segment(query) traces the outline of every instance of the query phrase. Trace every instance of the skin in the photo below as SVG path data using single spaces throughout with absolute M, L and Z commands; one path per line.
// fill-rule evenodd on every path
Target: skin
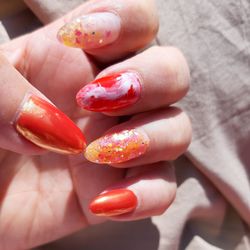
M 107 218 L 99 218 L 90 213 L 88 208 L 89 202 L 101 192 L 109 188 L 129 188 L 135 192 L 139 200 L 139 205 L 133 213 L 110 218 L 114 220 L 134 220 L 163 213 L 175 197 L 176 187 L 173 168 L 166 162 L 156 163 L 163 160 L 171 160 L 176 158 L 186 150 L 191 138 L 191 128 L 190 123 L 186 115 L 178 109 L 173 109 L 154 107 L 156 113 L 136 114 L 144 108 L 142 104 L 137 111 L 135 108 L 124 110 L 124 114 L 132 115 L 132 121 L 118 126 L 128 126 L 133 123 L 139 126 L 147 124 L 144 128 L 154 138 L 161 137 L 162 133 L 150 132 L 150 124 L 159 121 L 172 122 L 170 128 L 178 125 L 182 132 L 179 142 L 170 146 L 173 153 L 164 159 L 166 149 L 164 145 L 153 146 L 162 155 L 150 162 L 146 157 L 114 167 L 102 166 L 88 162 L 82 155 L 76 156 L 66 156 L 42 151 L 20 137 L 18 142 L 1 143 L 0 160 L 0 249 L 27 249 L 59 238 L 90 225 L 103 222 Z M 56 40 L 56 32 L 64 24 L 63 19 L 35 32 L 3 45 L 0 50 L 15 68 L 28 80 L 30 85 L 52 101 L 59 108 L 69 116 L 84 132 L 88 143 L 99 137 L 108 130 L 118 124 L 121 112 L 106 115 L 99 113 L 92 113 L 80 109 L 75 102 L 75 94 L 85 84 L 93 80 L 103 67 L 112 65 L 112 61 L 122 60 L 123 56 L 142 47 L 152 40 L 157 30 L 157 19 L 153 9 L 154 1 L 138 1 L 137 8 L 141 9 L 144 14 L 151 16 L 148 23 L 138 23 L 137 27 L 125 20 L 124 24 L 124 34 L 134 33 L 141 29 L 140 25 L 145 25 L 142 38 L 132 47 L 129 37 L 124 35 L 123 42 L 97 50 L 87 51 L 90 56 L 78 49 L 66 48 Z M 102 8 L 113 8 L 110 1 L 94 1 L 82 6 L 68 15 L 66 19 L 87 12 Z M 121 16 L 126 16 L 134 11 L 133 1 L 118 1 L 120 5 L 119 10 Z M 10 85 L 12 77 L 16 79 L 18 73 L 3 60 L 1 65 L 9 71 L 5 79 Z M 0 107 L 7 110 L 9 99 L 9 95 L 1 96 Z M 145 58 L 141 57 L 133 64 L 133 68 L 140 67 Z M 129 67 L 129 63 L 115 65 L 113 69 L 109 68 L 105 73 L 117 68 Z M 9 112 L 17 109 L 23 96 L 15 99 L 16 103 Z M 188 87 L 185 85 L 185 91 L 181 89 L 182 94 L 178 93 L 175 101 L 184 96 Z M 22 84 L 23 89 L 20 93 L 26 93 L 26 88 Z M 149 56 L 153 60 L 154 51 Z M 162 79 L 166 76 L 158 75 Z

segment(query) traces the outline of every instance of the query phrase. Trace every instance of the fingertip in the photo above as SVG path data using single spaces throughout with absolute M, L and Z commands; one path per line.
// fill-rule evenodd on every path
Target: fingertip
M 126 221 L 142 219 L 148 217 L 163 214 L 172 203 L 176 194 L 176 184 L 173 170 L 168 163 L 159 163 L 148 166 L 142 166 L 138 168 L 135 175 L 133 174 L 125 179 L 121 182 L 115 184 L 100 195 L 90 204 L 90 208 L 93 213 L 97 215 L 106 217 L 111 220 L 120 221 Z
M 152 41 L 158 31 L 159 25 L 157 10 L 154 1 L 149 1 L 139 0 L 135 2 L 131 0 L 125 1 L 121 1 L 119 0 L 114 3 L 109 1 L 96 1 L 86 8 L 85 9 L 86 3 L 76 10 L 74 10 L 72 15 L 78 15 L 77 17 L 59 29 L 57 36 L 60 42 L 67 46 L 85 49 L 86 53 L 93 55 L 97 61 L 104 63 L 114 61 L 131 53 L 143 48 Z M 79 11 L 83 14 L 79 15 Z

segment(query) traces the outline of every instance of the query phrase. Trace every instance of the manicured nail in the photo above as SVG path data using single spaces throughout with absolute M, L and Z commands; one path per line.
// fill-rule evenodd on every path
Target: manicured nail
M 41 147 L 58 153 L 71 154 L 75 154 L 83 152 L 86 145 L 85 138 L 80 130 L 64 113 L 59 110 L 53 105 L 44 100 L 39 97 L 32 95 L 27 100 L 23 105 L 20 110 L 15 123 L 16 128 L 18 132 L 22 135 L 28 140 Z
M 136 208 L 137 204 L 137 198 L 133 192 L 127 189 L 116 189 L 118 190 L 114 190 L 106 192 L 96 197 L 91 203 L 89 207 L 92 213 L 99 216 L 114 216 L 124 214 L 132 211 Z
M 116 15 L 112 13 L 106 12 L 102 12 L 98 13 L 94 13 L 80 17 L 76 19 L 71 22 L 67 23 L 59 30 L 58 34 L 58 38 L 60 42 L 67 46 L 80 48 L 87 49 L 92 49 L 102 47 L 115 41 L 118 37 L 121 29 L 120 18 Z
M 131 105 L 135 103 L 140 99 L 141 91 L 141 84 L 140 79 L 135 72 L 124 72 L 104 77 L 97 79 L 83 87 L 77 94 L 76 99 L 79 106 L 83 108 L 91 111 L 102 112 L 111 111 L 123 108 Z
M 106 135 L 96 140 L 87 146 L 85 153 L 85 156 L 89 161 L 102 164 L 103 163 L 119 163 L 127 161 L 140 156 L 145 153 L 149 145 L 149 139 L 146 134 L 138 131 L 138 130 L 133 129 L 131 130 L 125 130 L 115 133 Z

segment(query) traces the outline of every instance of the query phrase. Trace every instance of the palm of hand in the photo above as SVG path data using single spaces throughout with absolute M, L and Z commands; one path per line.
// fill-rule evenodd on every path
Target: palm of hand
M 82 155 L 78 156 L 67 156 L 50 153 L 38 156 L 26 156 L 2 150 L 0 154 L 1 165 L 0 170 L 0 199 L 1 205 L 0 222 L 0 249 L 27 248 L 61 237 L 89 224 L 94 222 L 88 210 L 88 204 L 91 198 L 96 195 L 109 185 L 123 176 L 123 170 L 100 166 L 87 162 Z M 81 50 L 66 48 L 55 40 L 57 25 L 53 25 L 4 45 L 3 50 L 9 59 L 27 80 L 54 102 L 59 108 L 72 118 L 85 133 L 88 142 L 99 136 L 109 128 L 117 123 L 116 118 L 105 117 L 104 115 L 85 112 L 78 108 L 75 101 L 75 95 L 82 85 L 92 80 L 97 71 L 94 65 Z

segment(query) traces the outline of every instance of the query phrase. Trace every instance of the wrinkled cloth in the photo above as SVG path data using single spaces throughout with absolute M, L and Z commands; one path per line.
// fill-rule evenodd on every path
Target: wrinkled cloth
M 198 249 L 211 250 L 222 249 L 231 250 L 250 250 L 250 113 L 250 0 L 244 0 L 237 1 L 231 0 L 196 0 L 192 1 L 180 0 L 157 0 L 160 19 L 160 29 L 155 42 L 161 45 L 172 45 L 181 49 L 188 59 L 191 71 L 191 88 L 187 97 L 178 104 L 182 108 L 188 113 L 191 118 L 193 126 L 193 140 L 186 154 L 174 162 L 175 166 L 178 185 L 177 195 L 173 204 L 163 215 L 140 221 L 123 223 L 109 222 L 91 227 L 80 232 L 42 247 L 41 249 L 82 249 L 95 250 L 100 249 L 139 250 L 169 250 L 181 249 L 194 250 Z M 43 23 L 47 23 L 61 16 L 82 2 L 81 0 L 53 0 L 25 0 L 26 5 Z M 13 37 L 13 26 L 3 18 L 0 28 L 0 43 L 9 40 L 8 36 Z M 39 23 L 33 15 L 33 22 L 28 21 L 33 30 Z

